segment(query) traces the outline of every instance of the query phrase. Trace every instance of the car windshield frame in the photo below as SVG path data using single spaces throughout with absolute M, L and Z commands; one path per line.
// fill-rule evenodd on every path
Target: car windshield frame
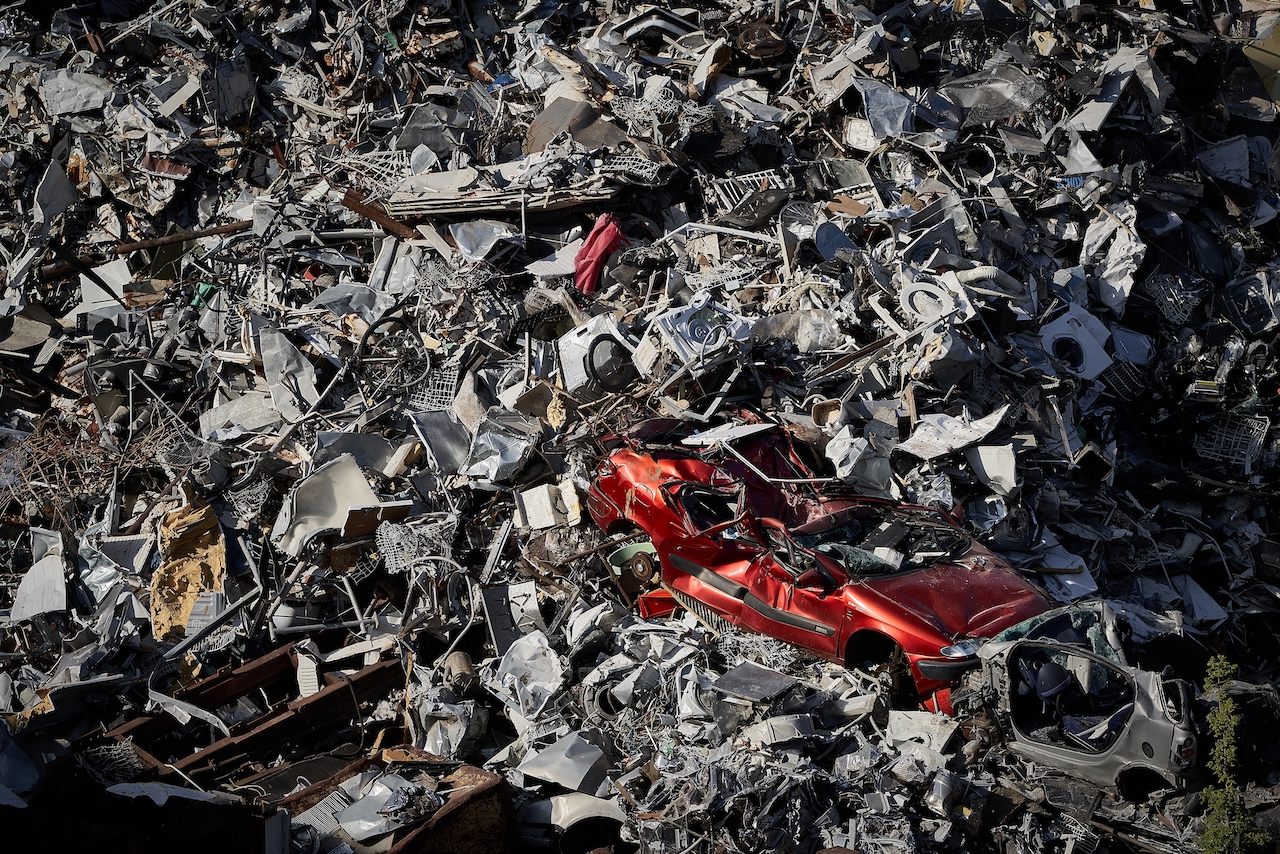
M 660 485 L 669 504 L 676 512 L 687 530 L 695 537 L 705 536 L 710 532 L 731 527 L 748 515 L 745 506 L 745 486 L 736 481 L 716 485 L 686 480 L 673 480 Z M 726 507 L 733 506 L 733 515 L 713 514 L 705 518 L 697 516 L 695 508 L 690 506 L 688 499 L 692 493 L 704 493 L 724 502 Z

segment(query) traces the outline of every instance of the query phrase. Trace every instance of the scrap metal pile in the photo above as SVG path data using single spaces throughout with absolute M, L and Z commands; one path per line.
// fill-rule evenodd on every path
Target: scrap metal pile
M 1272 531 L 1280 448 L 1280 158 L 1276 144 L 1280 3 L 1195 2 L 695 0 L 686 6 L 499 0 L 227 2 L 104 0 L 0 9 L 0 713 L 0 803 L 11 839 L 135 850 L 671 852 L 1192 852 L 1205 823 L 1207 714 L 1228 691 L 1243 714 L 1237 749 L 1245 809 L 1261 829 L 1280 828 L 1280 530 Z M 1237 682 L 1206 691 L 1206 663 L 1220 654 L 1239 666 Z

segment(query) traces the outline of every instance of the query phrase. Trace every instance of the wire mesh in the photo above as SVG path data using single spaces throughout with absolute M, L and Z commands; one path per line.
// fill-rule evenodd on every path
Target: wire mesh
M 752 283 L 760 276 L 762 266 L 731 261 L 707 268 L 689 272 L 684 275 L 686 283 L 698 289 L 710 289 L 719 287 L 731 292 Z
M 709 122 L 714 118 L 715 110 L 712 105 L 702 105 L 687 101 L 682 107 L 678 122 L 682 134 L 688 134 L 698 127 Z
M 238 518 L 247 522 L 257 519 L 272 491 L 272 482 L 267 478 L 263 477 L 255 480 L 237 490 L 229 490 L 226 494 L 229 502 L 236 512 Z
M 136 780 L 147 770 L 129 741 L 122 741 L 87 747 L 76 753 L 76 762 L 105 787 Z
M 548 288 L 532 288 L 526 292 L 523 303 L 526 312 L 532 315 L 556 306 L 560 305 L 557 292 Z
M 378 553 L 376 543 L 371 543 L 366 541 L 338 546 L 329 551 L 330 568 L 352 582 L 358 584 L 372 576 L 382 564 L 381 555 Z
M 1147 387 L 1146 381 L 1139 369 L 1131 363 L 1120 361 L 1115 361 L 1100 375 L 1099 380 L 1106 385 L 1120 398 L 1127 401 L 1133 401 L 1143 394 Z
M 820 218 L 820 212 L 817 206 L 809 202 L 799 200 L 791 202 L 784 206 L 780 214 L 782 225 L 799 240 L 809 239 L 813 236 Z
M 194 652 L 207 653 L 227 649 L 234 642 L 241 627 L 240 619 L 236 618 L 232 623 L 224 625 L 210 631 L 208 635 L 198 642 L 192 648 Z
M 318 103 L 322 95 L 321 84 L 319 79 L 312 75 L 291 67 L 286 67 L 279 76 L 277 82 L 287 97 L 299 98 Z
M 781 640 L 765 635 L 744 632 L 736 629 L 722 632 L 715 642 L 715 647 L 730 666 L 749 661 L 781 672 L 790 673 L 817 659 L 810 654 Z
M 1205 432 L 1197 434 L 1193 442 L 1193 447 L 1202 458 L 1229 464 L 1243 470 L 1248 475 L 1260 456 L 1264 440 L 1270 425 L 1269 419 L 1263 417 L 1228 415 L 1217 420 Z
M 409 572 L 433 557 L 444 557 L 452 560 L 452 544 L 457 530 L 458 520 L 453 516 L 446 516 L 440 519 L 417 525 L 407 525 L 385 521 L 376 529 L 375 536 L 379 554 L 388 573 L 397 574 Z
M 634 136 L 648 136 L 652 133 L 656 133 L 658 126 L 676 119 L 681 109 L 681 102 L 669 91 L 663 88 L 647 98 L 636 99 L 625 97 L 615 97 L 611 102 L 610 106 L 615 116 L 626 122 L 630 134 Z
M 1204 283 L 1190 278 L 1164 273 L 1158 273 L 1145 280 L 1142 285 L 1143 289 L 1152 299 L 1161 313 L 1169 322 L 1180 325 L 1186 322 L 1203 299 L 1205 291 Z
M 354 583 L 360 583 L 372 576 L 379 566 L 379 562 L 374 556 L 366 552 L 360 555 L 355 564 L 350 567 L 345 575 Z
M 996 379 L 993 372 L 984 367 L 982 363 L 977 363 L 970 375 L 970 394 L 974 401 L 985 410 L 992 410 L 998 402 L 1004 399 L 1000 385 Z
M 1093 854 L 1101 844 L 1101 837 L 1092 831 L 1090 827 L 1071 815 L 1065 813 L 1057 817 L 1056 823 L 1061 827 L 1060 834 L 1064 839 L 1068 839 L 1073 843 L 1069 849 L 1080 854 Z
M 681 101 L 668 89 L 660 89 L 655 93 L 640 99 L 617 97 L 612 100 L 610 106 L 615 116 L 625 122 L 631 136 L 645 137 L 659 141 L 659 127 L 675 122 L 679 136 L 686 136 L 694 130 L 714 118 L 714 107 L 710 105 L 701 105 L 691 101 Z
M 714 208 L 713 213 L 718 214 L 724 213 L 732 209 L 753 193 L 770 189 L 784 189 L 789 186 L 786 180 L 777 170 L 764 170 L 739 176 L 717 179 L 708 179 L 703 182 L 704 198 L 709 208 Z
M 602 174 L 634 184 L 645 186 L 659 186 L 662 182 L 661 178 L 663 170 L 662 164 L 656 160 L 646 159 L 631 155 L 611 155 L 604 160 L 600 168 Z
M 620 260 L 624 264 L 642 269 L 649 269 L 654 270 L 668 267 L 675 260 L 675 256 L 671 249 L 665 245 L 644 244 L 624 249 L 620 256 Z
M 379 150 L 363 153 L 345 153 L 336 157 L 322 157 L 327 170 L 346 172 L 352 182 L 362 190 L 367 200 L 377 201 L 385 198 L 398 189 L 410 173 L 408 153 L 399 149 Z
M 419 266 L 418 312 L 421 327 L 430 317 L 438 316 L 440 320 L 448 320 L 468 302 L 475 304 L 488 298 L 496 298 L 493 293 L 501 283 L 502 274 L 495 266 L 484 262 L 456 267 L 436 260 Z
M 220 445 L 201 438 L 190 429 L 164 400 L 139 379 L 139 383 L 152 393 L 156 407 L 153 416 L 155 427 L 148 435 L 145 443 L 149 445 L 151 456 L 172 472 L 188 468 L 197 473 L 207 469 L 211 456 L 220 450 Z
M 400 574 L 410 571 L 427 552 L 424 543 L 410 526 L 395 523 L 384 522 L 377 529 L 375 535 L 379 553 L 383 560 L 385 568 L 389 573 Z

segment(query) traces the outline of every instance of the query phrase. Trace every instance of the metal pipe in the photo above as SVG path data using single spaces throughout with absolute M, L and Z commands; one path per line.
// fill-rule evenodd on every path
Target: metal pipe
M 471 613 L 467 623 L 463 627 L 442 656 L 433 664 L 432 671 L 433 676 L 441 668 L 443 664 L 454 651 L 461 640 L 467 633 L 474 623 L 479 613 L 480 592 L 479 585 L 474 583 L 468 578 L 470 589 L 470 594 Z
M 118 255 L 124 255 L 134 251 L 158 248 L 210 236 L 235 233 L 250 229 L 253 225 L 253 220 L 243 220 L 232 223 L 195 231 L 172 234 L 143 240 L 131 243 L 120 243 L 113 251 Z
M 300 626 L 278 627 L 274 628 L 274 634 L 280 635 L 299 634 L 338 628 L 359 628 L 363 630 L 365 626 L 364 621 L 342 621 L 333 623 L 322 623 Z
M 778 243 L 777 239 L 763 234 L 725 227 L 695 222 L 691 222 L 680 226 L 662 237 L 654 241 L 651 245 L 655 246 L 660 245 L 692 229 L 743 238 L 768 243 Z

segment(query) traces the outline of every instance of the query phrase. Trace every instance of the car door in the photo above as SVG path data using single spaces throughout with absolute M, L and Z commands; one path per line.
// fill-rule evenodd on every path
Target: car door
M 655 540 L 663 565 L 663 581 L 673 589 L 706 605 L 733 623 L 737 623 L 748 591 L 748 581 L 753 563 L 763 550 L 743 518 L 741 489 L 719 488 L 688 482 L 673 482 L 662 485 L 664 497 L 675 511 L 674 521 L 668 523 L 671 530 Z
M 791 585 L 791 597 L 788 610 L 794 617 L 807 621 L 805 631 L 814 639 L 809 647 L 825 657 L 843 658 L 843 650 L 838 648 L 841 624 L 847 615 L 847 610 L 839 589 L 823 582 L 813 572 L 804 575 Z
M 833 657 L 836 653 L 838 630 L 845 610 L 839 596 L 826 594 L 822 588 L 799 584 L 800 579 L 816 577 L 809 564 L 815 561 L 814 555 L 798 546 L 775 519 L 762 522 L 762 533 L 766 537 L 768 549 L 752 562 L 741 614 L 741 625 L 811 650 L 824 657 Z

